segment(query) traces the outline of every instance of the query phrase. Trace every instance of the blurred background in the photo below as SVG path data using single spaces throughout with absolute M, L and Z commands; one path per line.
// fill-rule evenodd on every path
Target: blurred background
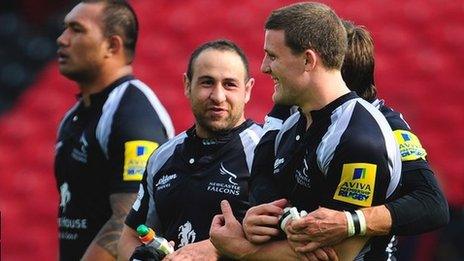
M 380 96 L 392 107 L 402 113 L 428 152 L 428 158 L 446 193 L 451 209 L 451 223 L 446 228 L 417 237 L 401 238 L 401 260 L 464 260 L 464 160 L 461 155 L 464 151 L 464 104 L 463 64 L 464 58 L 464 2 L 449 0 L 408 0 L 404 1 L 376 0 L 369 1 L 353 0 L 323 1 L 332 6 L 341 17 L 366 26 L 373 36 L 376 49 L 376 83 Z M 63 17 L 77 1 L 68 0 L 0 0 L 0 168 L 1 254 L 3 260 L 50 260 L 57 259 L 57 223 L 58 195 L 53 172 L 54 145 L 57 126 L 62 116 L 72 105 L 78 92 L 76 85 L 59 74 L 55 57 L 56 47 L 55 39 L 61 31 Z M 188 103 L 183 94 L 182 79 L 191 50 L 205 41 L 220 38 L 227 38 L 236 42 L 243 48 L 249 57 L 252 75 L 257 79 L 252 98 L 247 108 L 247 116 L 260 123 L 272 104 L 273 81 L 258 71 L 263 55 L 263 24 L 270 11 L 293 1 L 259 0 L 190 0 L 133 0 L 133 4 L 140 22 L 140 32 L 135 63 L 135 75 L 152 87 L 172 117 L 177 133 L 191 126 L 193 122 Z

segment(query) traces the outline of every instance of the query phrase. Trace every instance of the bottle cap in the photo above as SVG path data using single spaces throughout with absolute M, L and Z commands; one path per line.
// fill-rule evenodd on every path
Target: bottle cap
M 150 231 L 148 227 L 146 225 L 142 224 L 137 227 L 137 232 L 139 236 L 143 237 L 149 233 Z

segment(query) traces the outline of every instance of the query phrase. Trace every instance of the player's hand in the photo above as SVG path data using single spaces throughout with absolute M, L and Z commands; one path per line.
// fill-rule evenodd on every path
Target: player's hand
M 143 245 L 139 245 L 141 246 L 136 247 L 132 255 L 129 260 L 153 261 L 158 261 L 162 260 L 165 256 L 165 255 L 162 251 L 150 246 Z
M 230 204 L 224 199 L 221 203 L 221 208 L 222 214 L 217 215 L 213 218 L 210 230 L 210 240 L 212 243 L 221 254 L 237 259 L 241 259 L 247 255 L 252 253 L 258 249 L 254 246 L 246 239 L 240 223 L 233 214 Z
M 337 244 L 347 237 L 347 222 L 345 214 L 341 211 L 337 211 L 321 207 L 305 216 L 300 219 L 291 221 L 286 228 L 288 241 L 292 246 L 298 244 L 305 244 L 295 248 L 296 251 L 309 253 L 324 246 L 329 246 Z
M 250 242 L 259 244 L 266 242 L 271 239 L 271 237 L 279 235 L 280 231 L 278 227 L 279 216 L 282 215 L 284 207 L 289 203 L 286 199 L 280 199 L 270 203 L 264 204 L 259 205 L 251 208 L 247 211 L 245 217 L 243 221 L 243 227 L 246 237 Z
M 305 260 L 314 261 L 337 261 L 339 260 L 335 250 L 330 247 L 325 247 L 323 248 L 319 248 L 315 250 L 312 252 L 306 253 L 304 254 L 304 258 Z

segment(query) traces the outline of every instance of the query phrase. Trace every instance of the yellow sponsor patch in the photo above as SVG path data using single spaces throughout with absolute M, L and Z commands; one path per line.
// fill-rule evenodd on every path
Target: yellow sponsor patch
M 420 158 L 425 159 L 427 154 L 425 150 L 422 146 L 417 136 L 410 132 L 405 130 L 394 130 L 393 133 L 398 145 L 399 145 L 399 149 L 401 154 L 402 161 L 407 161 L 416 160 Z
M 343 165 L 342 174 L 339 185 L 336 190 L 333 199 L 360 206 L 367 207 L 372 205 L 373 196 L 375 185 L 376 173 L 377 165 L 373 164 L 365 163 L 351 163 Z
M 159 147 L 159 143 L 143 140 L 136 140 L 130 141 L 124 143 L 125 149 L 124 166 L 123 181 L 139 181 L 142 179 L 148 159 L 151 154 L 155 150 Z

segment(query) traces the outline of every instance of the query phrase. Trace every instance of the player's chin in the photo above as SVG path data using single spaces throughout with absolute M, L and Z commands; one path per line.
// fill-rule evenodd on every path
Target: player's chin
M 223 118 L 219 119 L 211 120 L 208 122 L 209 128 L 209 129 L 215 132 L 224 132 L 229 131 L 232 127 L 228 120 Z

